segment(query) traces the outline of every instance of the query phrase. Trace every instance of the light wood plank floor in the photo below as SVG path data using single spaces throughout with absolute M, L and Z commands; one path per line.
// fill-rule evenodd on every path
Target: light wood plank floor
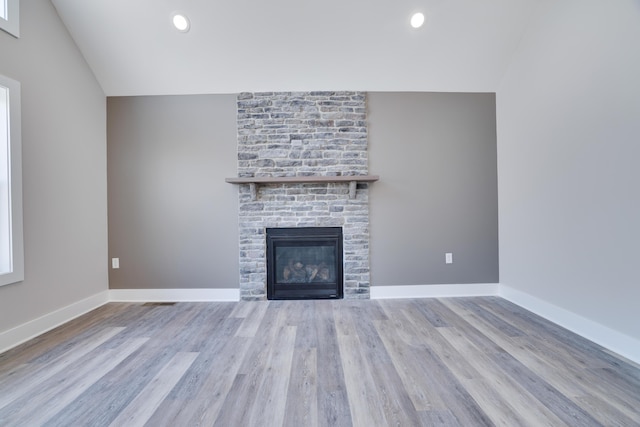
M 497 297 L 474 298 L 358 301 L 286 301 L 223 303 L 177 303 L 173 305 L 109 304 L 1 355 L 0 360 L 0 426 L 11 426 L 407 426 L 640 426 L 640 369 L 635 364 Z

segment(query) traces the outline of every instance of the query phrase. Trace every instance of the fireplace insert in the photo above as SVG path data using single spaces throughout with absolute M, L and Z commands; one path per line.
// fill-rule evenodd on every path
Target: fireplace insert
M 343 270 L 342 229 L 338 227 L 302 227 L 298 228 L 266 228 L 267 264 L 267 298 L 271 300 L 286 299 L 339 299 L 343 297 Z

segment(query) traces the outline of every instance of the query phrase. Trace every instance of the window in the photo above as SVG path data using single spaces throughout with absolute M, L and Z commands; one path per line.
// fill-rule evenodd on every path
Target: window
M 0 75 L 0 286 L 22 281 L 24 276 L 22 221 L 21 143 L 20 90 L 20 84 L 16 81 Z
M 19 37 L 19 0 L 0 0 L 0 29 L 16 37 Z

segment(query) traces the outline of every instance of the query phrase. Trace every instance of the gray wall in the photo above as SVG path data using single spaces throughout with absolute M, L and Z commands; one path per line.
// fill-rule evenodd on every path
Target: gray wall
M 110 288 L 238 288 L 238 210 L 237 187 L 224 183 L 224 178 L 237 175 L 235 95 L 206 95 L 115 98 L 108 98 L 109 238 L 109 257 L 120 257 L 121 269 L 110 271 Z M 495 96 L 490 94 L 371 93 L 368 97 L 370 152 L 370 172 L 381 176 L 381 180 L 371 185 L 371 230 L 372 286 L 462 283 L 496 283 L 498 278 Z M 454 252 L 454 265 L 444 265 L 444 252 Z
M 637 164 L 640 157 L 640 50 L 640 9 L 638 1 L 624 0 L 613 2 L 587 0 L 578 2 L 541 2 L 497 95 L 499 174 L 501 283 L 632 337 L 640 340 L 640 321 L 638 317 L 640 248 L 640 169 Z
M 473 283 L 498 283 L 498 242 L 495 96 L 490 94 L 396 93 L 368 93 L 370 173 L 380 175 L 380 181 L 373 184 L 370 191 L 371 247 L 371 286 Z M 445 264 L 445 252 L 453 253 L 453 264 Z
M 238 207 L 237 188 L 224 182 L 224 177 L 237 176 L 236 117 L 235 95 L 193 96 L 121 97 L 107 99 L 108 119 L 109 257 L 120 257 L 120 269 L 110 269 L 110 287 L 114 289 L 177 288 L 238 288 Z
M 25 281 L 0 288 L 0 333 L 84 299 L 107 291 L 107 267 L 106 108 L 104 94 L 49 1 L 20 1 L 21 39 L 16 39 L 0 31 L 0 73 L 21 82 L 22 99 L 23 192 L 24 243 L 25 249 Z

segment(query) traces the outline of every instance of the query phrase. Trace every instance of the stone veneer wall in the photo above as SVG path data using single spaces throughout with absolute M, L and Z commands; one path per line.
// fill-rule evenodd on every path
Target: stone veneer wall
M 368 175 L 366 95 L 360 92 L 239 93 L 237 102 L 238 148 L 238 176 L 243 177 L 326 176 Z M 355 199 L 349 199 L 349 183 L 332 183 L 328 184 L 276 184 L 259 186 L 257 200 L 252 200 L 248 185 L 239 185 L 240 263 L 240 295 L 243 300 L 266 299 L 266 227 L 318 227 L 339 226 L 343 228 L 344 274 L 344 298 L 369 298 L 369 212 L 367 183 L 358 185 Z

